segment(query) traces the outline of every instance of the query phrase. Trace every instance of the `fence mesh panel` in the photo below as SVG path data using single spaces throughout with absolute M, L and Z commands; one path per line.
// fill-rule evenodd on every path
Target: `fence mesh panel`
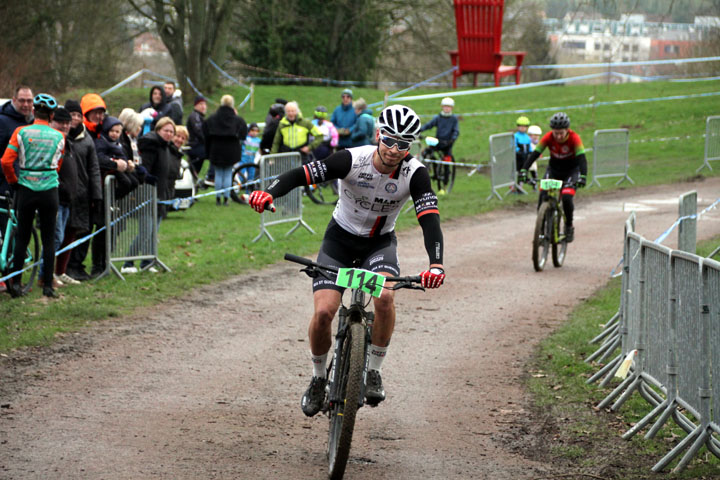
M 645 253 L 645 275 L 647 279 L 645 284 L 647 327 L 646 356 L 647 361 L 645 364 L 646 370 L 649 374 L 663 385 L 667 385 L 667 376 L 666 367 L 668 363 L 670 340 L 669 334 L 670 330 L 668 310 L 668 296 L 670 268 L 670 258 L 671 250 L 663 246 L 647 242 L 644 243 Z
M 489 140 L 490 156 L 492 196 L 501 196 L 497 189 L 510 186 L 515 183 L 516 169 L 515 152 L 514 137 L 512 133 L 502 133 L 498 134 L 490 135 Z
M 632 182 L 627 175 L 629 166 L 629 133 L 627 129 L 610 129 L 608 130 L 598 130 L 594 132 L 593 157 L 593 183 L 600 185 L 597 179 L 611 177 L 622 177 L 626 178 Z
M 711 378 L 712 385 L 713 411 L 713 421 L 720 426 L 720 378 L 717 377 L 720 375 L 720 263 L 706 258 L 703 263 L 704 296 L 703 303 L 707 308 L 708 315 L 710 315 L 710 346 L 712 371 L 715 375 Z
M 700 404 L 698 389 L 702 380 L 702 373 L 701 369 L 702 353 L 700 348 L 702 328 L 700 317 L 701 281 L 699 266 L 699 257 L 675 250 L 672 255 L 673 259 L 673 282 L 675 286 L 677 315 L 676 319 L 678 390 L 678 395 L 698 411 Z

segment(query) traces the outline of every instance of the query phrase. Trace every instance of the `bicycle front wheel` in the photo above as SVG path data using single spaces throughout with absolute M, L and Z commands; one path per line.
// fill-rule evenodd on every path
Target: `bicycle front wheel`
M 557 235 L 553 237 L 552 248 L 552 259 L 554 267 L 562 267 L 566 254 L 567 247 L 566 234 L 566 227 L 565 223 L 560 216 L 556 216 L 555 220 Z
M 433 175 L 436 180 L 438 188 L 438 193 L 444 193 L 449 194 L 453 188 L 456 171 L 456 167 L 454 164 L 454 160 L 450 156 L 448 161 L 444 161 L 446 157 L 440 160 L 444 163 L 433 163 Z
M 336 359 L 337 363 L 335 368 L 339 369 L 339 389 L 341 401 L 330 407 L 330 423 L 328 447 L 329 479 L 342 479 L 349 456 L 356 414 L 361 400 L 364 364 L 365 331 L 363 325 L 358 322 L 352 322 L 348 330 L 344 342 L 342 358 Z
M 259 178 L 259 166 L 252 162 L 248 162 L 239 165 L 233 170 L 232 179 L 232 186 L 237 188 L 234 188 L 230 191 L 230 195 L 233 200 L 238 203 L 244 203 L 240 197 L 244 194 L 248 194 L 259 188 L 259 183 L 250 183 Z
M 40 259 L 41 246 L 38 235 L 37 230 L 33 224 L 30 237 L 21 268 L 24 269 L 32 265 L 32 267 L 25 271 L 19 276 L 14 277 L 14 279 L 20 278 L 22 287 L 22 291 L 26 294 L 30 292 L 37 276 L 39 266 L 36 264 Z M 13 228 L 11 232 L 11 237 L 8 252 L 8 261 L 6 273 L 10 273 L 14 267 L 14 253 L 17 230 L 17 228 Z
M 549 202 L 543 202 L 538 211 L 537 216 L 533 240 L 532 259 L 535 271 L 542 271 L 545 265 L 550 247 L 552 232 L 552 225 L 554 213 Z

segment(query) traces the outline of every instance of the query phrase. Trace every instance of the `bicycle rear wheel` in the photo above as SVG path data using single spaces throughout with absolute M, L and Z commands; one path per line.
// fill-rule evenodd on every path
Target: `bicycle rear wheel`
M 362 324 L 358 322 L 352 322 L 349 326 L 342 351 L 342 359 L 335 359 L 337 363 L 335 368 L 339 369 L 339 396 L 342 400 L 330 408 L 330 423 L 328 445 L 329 479 L 342 479 L 349 456 L 356 414 L 360 404 L 360 397 L 362 390 L 364 363 L 365 330 Z
M 542 271 L 545 265 L 550 247 L 552 232 L 552 224 L 554 213 L 549 202 L 543 202 L 538 211 L 537 216 L 533 240 L 532 260 L 535 271 Z
M 454 160 L 451 156 L 449 161 L 445 162 L 445 158 L 440 159 L 444 163 L 433 163 L 433 176 L 437 183 L 438 187 L 438 193 L 442 192 L 449 194 L 453 188 L 456 171 L 456 167 L 454 164 Z
M 248 194 L 260 188 L 258 183 L 249 183 L 259 178 L 259 166 L 251 161 L 238 165 L 233 171 L 232 178 L 232 186 L 237 188 L 237 192 L 234 187 L 230 192 L 231 199 L 238 203 L 244 203 L 241 198 L 242 195 L 246 193 Z
M 556 217 L 555 221 L 557 230 L 557 236 L 553 238 L 552 247 L 552 259 L 554 267 L 561 267 L 565 259 L 567 247 L 566 234 L 566 227 L 565 223 L 560 217 Z M 558 241 L 553 241 L 557 237 Z
M 338 200 L 337 188 L 334 180 L 320 184 L 306 185 L 304 188 L 306 194 L 314 204 L 330 204 L 334 205 Z
M 34 264 L 40 260 L 41 256 L 41 246 L 38 235 L 37 230 L 33 224 L 29 241 L 23 262 L 22 269 L 26 269 L 29 265 L 34 265 L 20 275 L 13 278 L 15 280 L 20 278 L 23 292 L 27 294 L 32 288 L 38 273 L 39 266 Z M 5 274 L 9 274 L 12 270 L 14 266 L 14 250 L 17 231 L 16 226 L 11 232 L 10 244 L 8 251 L 8 262 Z

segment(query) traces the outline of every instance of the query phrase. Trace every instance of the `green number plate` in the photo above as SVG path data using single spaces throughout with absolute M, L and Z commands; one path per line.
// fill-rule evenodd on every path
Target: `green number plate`
M 541 186 L 540 184 L 542 190 L 552 190 L 559 189 L 561 188 L 563 183 L 561 180 L 551 179 L 542 179 L 541 182 Z
M 347 288 L 359 289 L 376 297 L 380 297 L 386 279 L 383 275 L 375 273 L 362 269 L 340 268 L 336 280 L 336 285 Z

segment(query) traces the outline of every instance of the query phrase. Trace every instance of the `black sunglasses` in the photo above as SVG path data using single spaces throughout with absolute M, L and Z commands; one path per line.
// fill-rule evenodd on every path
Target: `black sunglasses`
M 398 151 L 408 151 L 410 148 L 412 142 L 396 139 L 392 137 L 381 135 L 380 140 L 385 147 L 389 148 L 393 148 L 391 147 L 397 146 Z

